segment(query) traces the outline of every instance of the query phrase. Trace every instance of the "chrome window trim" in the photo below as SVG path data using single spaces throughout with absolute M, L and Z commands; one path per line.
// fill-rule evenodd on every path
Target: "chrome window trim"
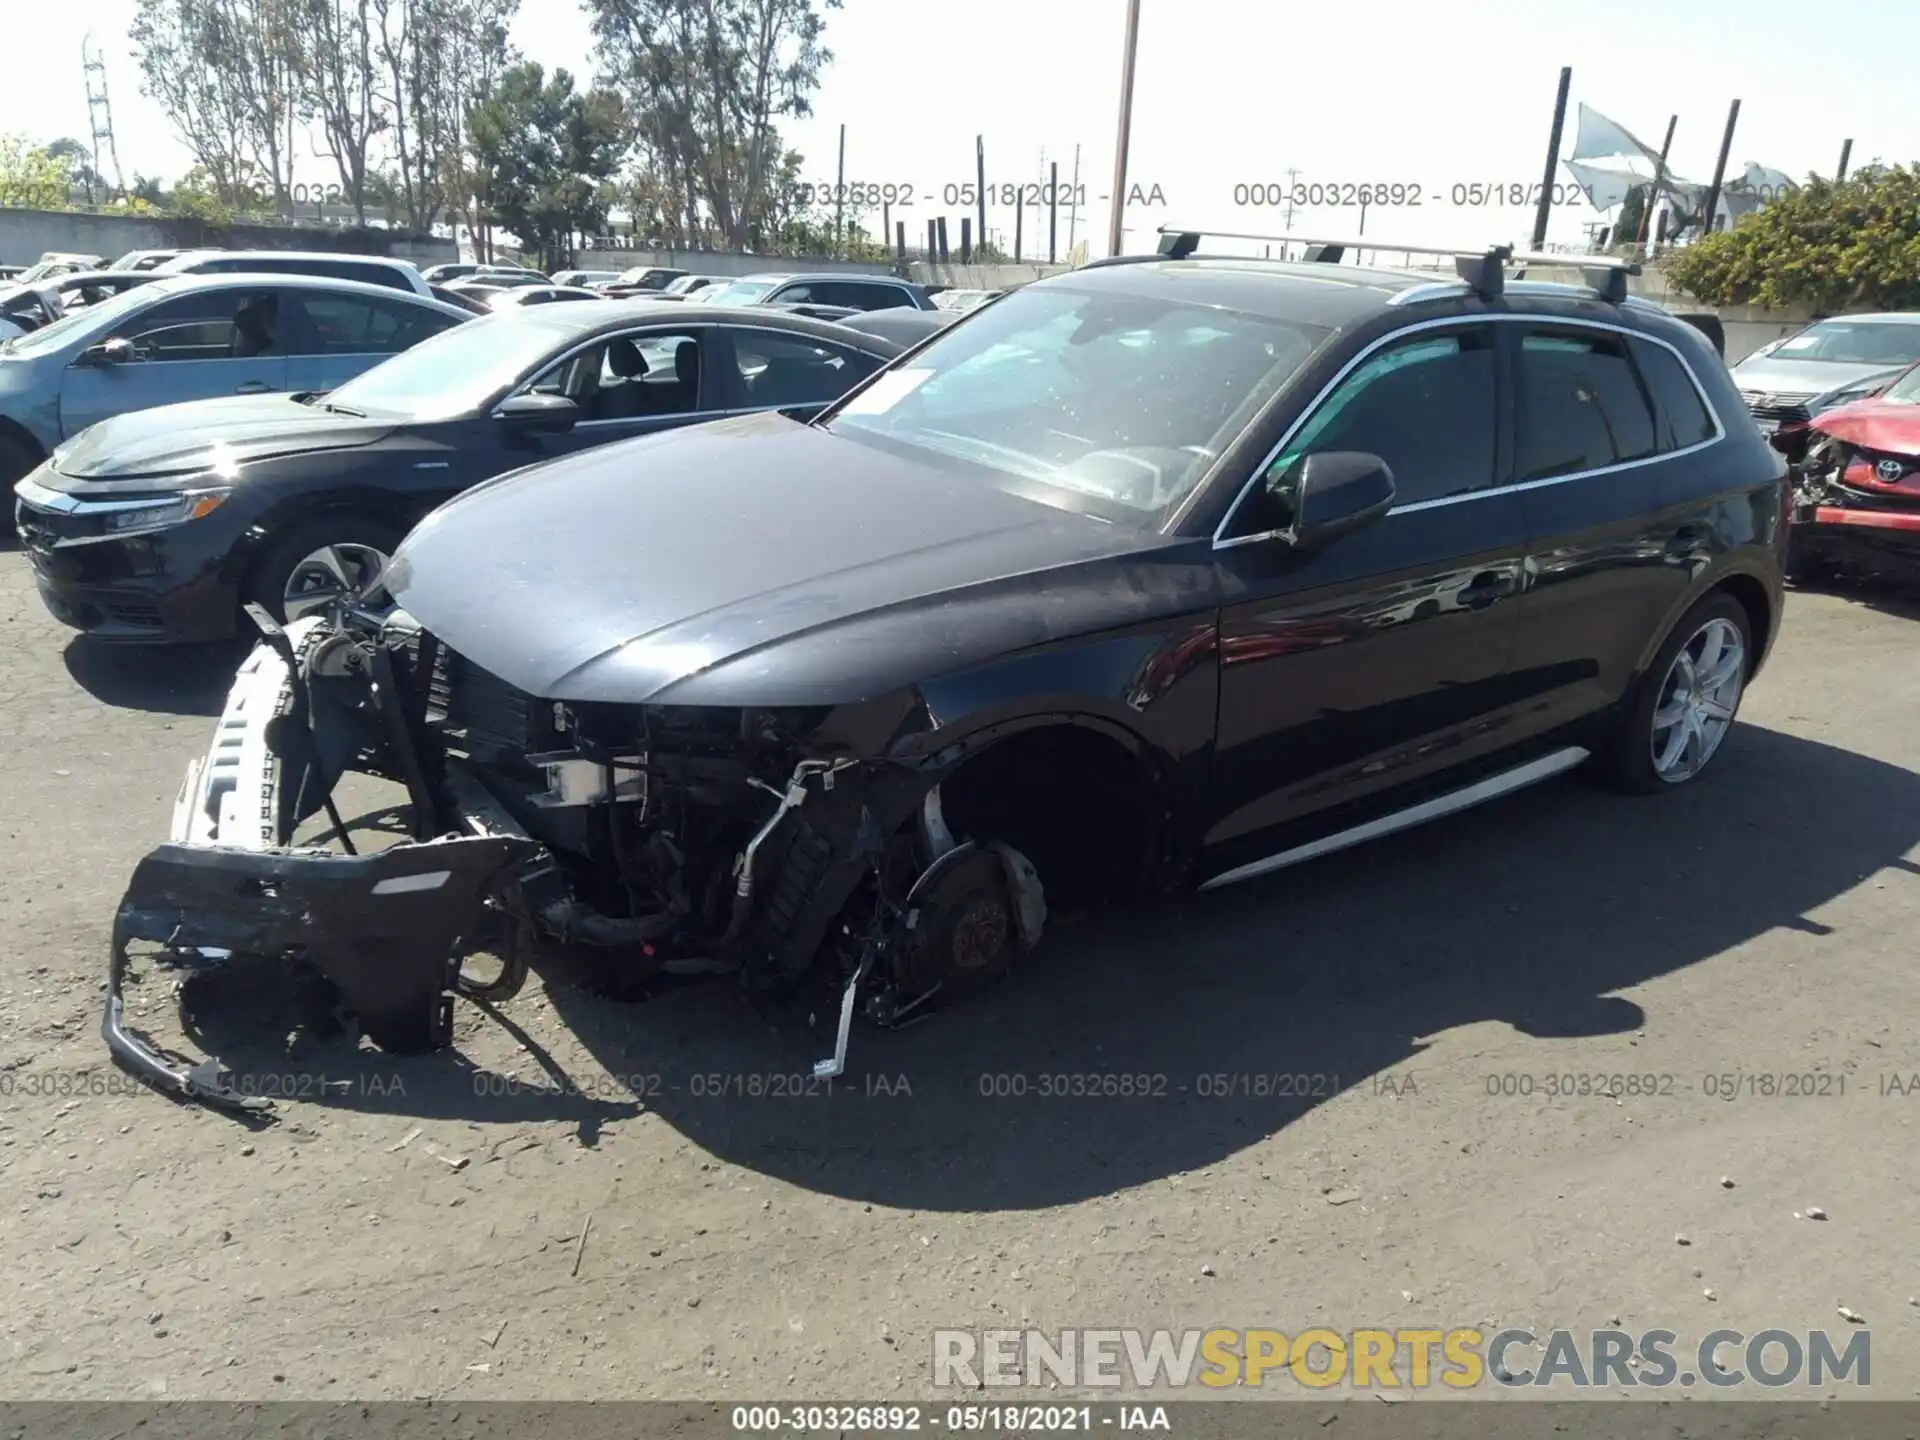
M 690 424 L 744 412 L 725 410 L 697 410 L 686 412 L 637 415 L 575 422 L 574 431 L 619 426 L 628 426 L 647 421 L 669 421 L 678 424 Z
M 1445 316 L 1401 327 L 1375 340 L 1353 357 L 1327 383 L 1308 406 L 1255 467 L 1213 533 L 1212 548 L 1217 551 L 1283 534 L 1276 530 L 1223 539 L 1223 534 L 1261 476 L 1349 374 L 1381 348 L 1423 331 L 1480 324 L 1521 323 L 1540 326 L 1570 326 L 1616 333 L 1663 346 L 1677 359 L 1715 427 L 1713 438 L 1647 457 L 1563 475 L 1501 485 L 1394 507 L 1384 518 L 1551 486 L 1680 458 L 1723 442 L 1729 432 L 1686 356 L 1672 342 L 1637 329 L 1595 319 L 1532 313 Z

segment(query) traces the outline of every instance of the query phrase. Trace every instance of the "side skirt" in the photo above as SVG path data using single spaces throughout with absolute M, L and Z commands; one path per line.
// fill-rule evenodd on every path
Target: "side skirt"
M 1569 746 L 1471 785 L 1353 827 L 1234 868 L 1203 882 L 1199 889 L 1213 889 L 1324 856 L 1470 808 L 1568 771 L 1588 758 L 1589 751 L 1579 746 Z

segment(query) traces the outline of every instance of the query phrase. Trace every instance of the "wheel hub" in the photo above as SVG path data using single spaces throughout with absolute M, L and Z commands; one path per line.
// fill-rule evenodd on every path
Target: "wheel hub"
M 283 593 L 283 609 L 288 622 L 324 610 L 344 600 L 351 600 L 364 608 L 378 610 L 389 602 L 382 583 L 389 557 L 375 546 L 345 542 L 321 547 L 300 561 L 289 574 Z
M 1701 627 L 1676 654 L 1663 681 L 1652 724 L 1651 752 L 1654 771 L 1664 782 L 1679 783 L 1695 776 L 1715 754 L 1735 716 L 1745 678 L 1745 643 L 1736 625 L 1718 616 Z

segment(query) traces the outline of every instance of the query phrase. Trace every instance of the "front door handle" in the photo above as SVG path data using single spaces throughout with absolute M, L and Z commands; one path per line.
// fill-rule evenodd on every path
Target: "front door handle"
M 1500 599 L 1514 594 L 1517 588 L 1517 577 L 1509 571 L 1486 571 L 1476 575 L 1471 582 L 1461 593 L 1460 600 L 1463 607 L 1471 609 L 1482 609 Z
M 254 380 L 243 383 L 236 388 L 235 394 L 252 394 L 269 393 L 273 391 L 275 387 L 265 381 Z

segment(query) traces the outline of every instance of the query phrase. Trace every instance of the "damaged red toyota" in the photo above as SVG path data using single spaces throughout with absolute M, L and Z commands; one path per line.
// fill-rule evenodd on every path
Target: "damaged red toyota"
M 1509 248 L 1457 254 L 1445 278 L 1327 263 L 1200 257 L 1192 232 L 1167 232 L 1158 255 L 1099 263 L 1014 290 L 909 351 L 806 424 L 772 414 L 728 419 L 541 463 L 466 491 L 414 529 L 374 590 L 265 634 L 237 677 L 210 751 L 189 769 L 167 842 L 140 862 L 117 917 L 104 1033 L 117 1059 L 159 1087 L 223 1106 L 254 1107 L 213 1061 L 189 1067 L 122 1024 L 121 989 L 138 942 L 177 967 L 291 956 L 328 980 L 370 1039 L 395 1050 L 447 1044 L 455 996 L 511 994 L 536 943 L 592 947 L 627 974 L 726 973 L 763 994 L 827 992 L 836 1032 L 819 1074 L 841 1073 L 854 1020 L 888 1026 L 997 979 L 1040 942 L 1048 911 L 1254 877 L 1486 801 L 1583 764 L 1625 791 L 1665 792 L 1697 780 L 1719 749 L 1780 624 L 1787 468 L 1750 421 L 1720 356 L 1698 331 L 1626 293 L 1623 267 L 1594 264 L 1584 285 L 1508 280 Z M 363 855 L 292 842 L 350 768 L 406 786 L 413 838 Z

